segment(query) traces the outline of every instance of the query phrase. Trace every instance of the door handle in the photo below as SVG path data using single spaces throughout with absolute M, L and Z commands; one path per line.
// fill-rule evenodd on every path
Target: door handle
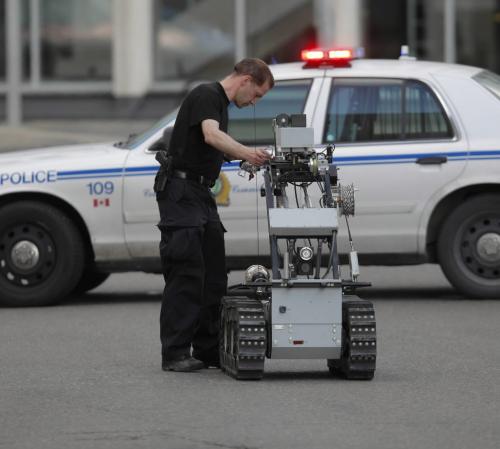
M 426 157 L 418 158 L 416 161 L 417 164 L 426 165 L 442 164 L 447 162 L 447 157 L 445 156 L 434 156 L 430 157 Z

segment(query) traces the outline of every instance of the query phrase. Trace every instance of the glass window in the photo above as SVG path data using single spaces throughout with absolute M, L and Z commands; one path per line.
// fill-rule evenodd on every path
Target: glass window
M 483 67 L 500 74 L 500 5 L 499 0 L 454 0 L 456 20 L 456 62 L 462 64 Z M 402 8 L 407 8 L 407 26 L 408 36 L 406 40 L 410 45 L 411 51 L 421 59 L 443 61 L 445 57 L 444 47 L 445 33 L 444 25 L 445 11 L 445 2 L 433 0 L 413 0 L 405 2 L 398 1 Z M 371 57 L 375 54 L 369 51 L 373 46 L 372 37 L 376 42 L 380 42 L 379 33 L 386 34 L 383 20 L 373 21 L 371 11 L 368 16 L 371 22 L 368 28 L 367 54 Z M 378 2 L 369 0 L 368 5 L 373 5 L 372 11 L 377 7 L 380 11 L 375 17 L 380 19 L 379 14 L 385 16 L 395 9 L 395 4 L 379 8 Z M 399 35 L 399 43 L 403 43 L 404 36 Z M 398 41 L 398 37 L 394 36 L 393 40 Z M 393 4 L 396 0 L 390 0 Z
M 50 80 L 109 80 L 111 76 L 111 58 L 112 26 L 111 13 L 112 5 L 111 0 L 67 0 L 63 2 L 59 0 L 42 0 L 40 5 L 41 13 L 41 48 L 42 78 Z
M 312 80 L 299 80 L 297 81 L 286 81 L 276 82 L 275 87 L 268 92 L 254 107 L 248 107 L 239 109 L 232 103 L 229 109 L 229 121 L 228 132 L 233 138 L 242 143 L 249 145 L 263 145 L 272 144 L 274 140 L 272 125 L 272 119 L 281 113 L 294 114 L 303 112 L 309 90 Z
M 313 47 L 317 45 L 317 35 L 315 19 L 315 6 L 316 1 L 310 0 L 271 0 L 253 0 L 245 2 L 246 8 L 247 54 L 260 58 L 268 62 L 276 61 L 280 63 L 297 61 L 300 57 L 300 49 Z
M 230 0 L 155 0 L 155 16 L 157 20 L 155 36 L 156 49 L 155 66 L 155 79 L 159 81 L 172 80 L 185 80 L 189 81 L 217 79 L 231 71 L 234 65 L 234 2 Z
M 500 76 L 488 71 L 483 71 L 473 77 L 476 81 L 495 95 L 500 100 Z
M 414 139 L 441 138 L 452 137 L 452 130 L 441 106 L 428 87 L 421 83 L 411 81 L 406 83 L 405 92 L 405 139 Z
M 408 39 L 407 33 L 415 27 L 415 23 L 418 19 L 412 15 L 407 17 L 407 7 L 419 0 L 384 0 L 381 8 L 381 2 L 376 0 L 368 0 L 363 2 L 362 23 L 364 36 L 363 45 L 365 49 L 365 53 L 368 58 L 378 59 L 382 59 L 386 58 L 393 59 L 399 56 L 400 50 L 402 44 L 409 44 L 412 53 L 417 51 L 415 39 Z M 406 18 L 411 18 L 411 23 L 406 23 Z
M 394 140 L 402 138 L 402 82 L 397 80 L 388 82 L 379 82 L 373 81 L 367 82 L 363 80 L 335 80 L 326 119 L 324 141 L 328 143 L 341 142 L 358 142 L 378 140 Z
M 24 81 L 28 81 L 30 79 L 32 70 L 31 65 L 30 57 L 31 57 L 30 27 L 32 19 L 31 17 L 30 0 L 22 0 L 21 5 L 20 11 L 21 15 L 21 40 L 22 62 L 22 77 Z
M 445 138 L 452 136 L 452 131 L 443 109 L 427 86 L 421 83 L 414 81 L 405 82 L 401 80 L 334 80 L 326 120 L 325 132 L 323 141 L 327 143 L 383 141 L 413 139 Z
M 457 62 L 470 65 L 486 68 L 496 72 L 500 72 L 500 4 L 498 0 L 456 0 L 457 38 Z
M 6 47 L 6 10 L 5 8 L 6 4 L 5 0 L 0 0 L 0 80 L 6 80 L 6 57 L 7 59 L 6 52 L 7 48 Z

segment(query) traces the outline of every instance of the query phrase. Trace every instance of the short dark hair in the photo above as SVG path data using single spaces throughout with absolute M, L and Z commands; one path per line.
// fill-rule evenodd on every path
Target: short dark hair
M 267 64 L 263 60 L 256 58 L 245 58 L 238 62 L 234 67 L 234 73 L 238 75 L 250 75 L 254 81 L 258 86 L 262 86 L 267 80 L 271 89 L 274 85 L 274 78 Z

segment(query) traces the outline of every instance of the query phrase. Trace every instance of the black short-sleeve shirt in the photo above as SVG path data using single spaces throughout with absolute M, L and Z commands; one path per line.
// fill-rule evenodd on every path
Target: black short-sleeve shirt
M 169 150 L 173 156 L 173 165 L 175 169 L 183 170 L 215 180 L 218 176 L 223 162 L 224 154 L 205 142 L 201 126 L 201 122 L 206 119 L 212 119 L 218 121 L 220 130 L 227 132 L 228 122 L 228 114 L 227 109 L 230 102 L 220 82 L 199 85 L 188 94 L 182 103 L 176 119 L 169 146 Z

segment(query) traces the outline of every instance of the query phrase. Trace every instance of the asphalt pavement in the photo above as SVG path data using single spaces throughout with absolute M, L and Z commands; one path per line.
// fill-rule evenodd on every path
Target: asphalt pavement
M 79 298 L 71 298 L 66 304 L 46 308 L 0 309 L 0 446 L 11 449 L 150 448 L 189 449 L 207 448 L 270 449 L 336 448 L 369 449 L 446 449 L 497 448 L 500 440 L 498 379 L 500 372 L 500 352 L 497 340 L 500 301 L 476 301 L 458 296 L 434 266 L 365 269 L 362 277 L 377 284 L 363 295 L 374 300 L 377 319 L 378 347 L 377 370 L 373 381 L 347 381 L 330 375 L 323 360 L 267 360 L 264 380 L 239 382 L 214 369 L 193 373 L 166 373 L 161 371 L 158 332 L 159 299 L 163 285 L 161 276 L 130 273 L 112 275 L 102 286 Z M 238 282 L 242 273 L 233 273 L 231 281 Z

